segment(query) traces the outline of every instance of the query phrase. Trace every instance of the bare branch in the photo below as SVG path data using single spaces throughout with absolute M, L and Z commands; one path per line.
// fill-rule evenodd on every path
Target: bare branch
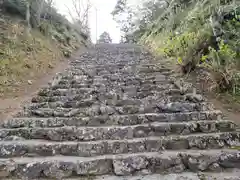
M 71 0 L 72 3 L 72 7 L 66 6 L 69 14 L 73 21 L 73 22 L 78 24 L 82 29 L 83 30 L 88 31 L 89 29 L 89 25 L 88 18 L 90 9 L 92 6 L 90 2 L 90 0 Z

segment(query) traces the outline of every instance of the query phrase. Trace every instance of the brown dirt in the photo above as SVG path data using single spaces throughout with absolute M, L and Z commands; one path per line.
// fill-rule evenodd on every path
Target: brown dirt
M 47 85 L 49 81 L 51 81 L 56 74 L 56 73 L 64 71 L 68 65 L 71 59 L 75 58 L 81 54 L 85 49 L 83 48 L 79 51 L 74 54 L 71 58 L 67 59 L 66 58 L 59 61 L 59 63 L 53 68 L 48 70 L 48 72 L 41 75 L 32 80 L 32 84 L 20 84 L 22 85 L 17 88 L 19 88 L 17 92 L 16 92 L 11 96 L 8 94 L 7 98 L 1 97 L 0 102 L 0 120 L 4 120 L 9 118 L 13 115 L 21 110 L 23 105 L 29 103 L 30 103 L 32 97 L 37 93 L 39 89 Z
M 212 103 L 216 109 L 220 110 L 224 114 L 224 118 L 232 121 L 238 125 L 239 127 L 240 125 L 240 103 L 234 100 L 232 96 L 225 94 L 218 93 L 212 89 L 211 91 L 210 87 L 211 87 L 213 82 L 209 79 L 212 79 L 208 77 L 211 75 L 206 71 L 202 69 L 197 69 L 196 71 L 191 73 L 189 77 L 188 76 L 187 81 L 190 81 L 193 85 L 195 87 L 200 90 L 201 93 L 206 97 L 208 101 Z

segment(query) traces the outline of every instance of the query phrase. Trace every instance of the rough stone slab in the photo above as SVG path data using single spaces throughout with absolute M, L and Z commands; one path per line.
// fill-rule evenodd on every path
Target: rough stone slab
M 163 97 L 156 92 L 156 94 L 154 95 L 150 95 L 146 97 L 138 99 L 132 98 L 133 99 L 128 98 L 124 99 L 115 99 L 116 95 L 104 93 L 105 94 L 94 95 L 87 97 L 85 96 L 86 100 L 80 96 L 71 97 L 67 96 L 58 96 L 44 97 L 40 96 L 32 100 L 33 102 L 27 108 L 32 110 L 42 108 L 80 108 L 89 107 L 93 105 L 94 104 L 99 104 L 103 103 L 106 105 L 114 106 L 135 105 L 141 106 L 143 104 L 157 104 L 157 102 L 165 102 L 170 103 L 179 102 L 183 103 L 190 102 L 185 96 L 173 96 Z M 127 92 L 125 93 L 127 97 L 134 96 L 134 92 L 136 94 L 138 94 L 133 91 L 131 92 Z
M 60 89 L 54 90 L 45 88 L 45 89 L 40 90 L 38 93 L 39 96 L 67 96 L 77 94 L 81 94 L 88 93 L 88 94 L 93 92 L 96 90 L 93 88 L 78 88 L 64 89 Z
M 124 89 L 128 87 L 128 85 L 125 85 L 125 83 L 119 84 L 110 84 L 98 79 L 96 79 L 91 86 L 91 88 L 88 87 L 91 85 L 81 83 L 74 88 L 73 89 L 72 84 L 62 84 L 53 87 L 42 89 L 34 99 L 46 99 L 46 100 L 52 97 L 56 96 L 63 99 L 67 96 L 88 95 L 86 94 L 96 95 L 102 93 L 102 90 L 98 88 L 101 87 L 105 87 L 105 90 L 103 94 L 109 94 L 110 97 L 109 91 L 120 89 Z M 149 92 L 148 91 L 155 95 L 156 96 L 163 96 L 165 91 L 165 90 L 169 89 L 172 85 L 168 84 L 153 84 L 145 82 L 145 84 L 141 84 L 141 86 L 135 86 L 136 90 L 137 90 L 137 94 L 143 93 L 147 94 Z M 130 83 L 129 86 L 133 84 Z
M 168 81 L 166 77 L 167 76 L 161 75 L 165 77 L 165 79 L 160 79 L 159 77 L 155 77 L 155 79 L 149 80 L 144 79 L 146 78 L 141 77 L 137 78 L 136 76 L 130 77 L 132 78 L 127 78 L 116 76 L 114 78 L 114 74 L 113 73 L 111 77 L 108 77 L 104 75 L 102 75 L 103 79 L 108 80 L 108 83 L 118 82 L 119 83 L 123 82 L 127 84 L 133 83 L 137 85 L 143 85 L 156 84 L 160 85 L 167 84 L 171 84 L 171 82 L 169 79 Z M 71 87 L 75 87 L 75 89 L 77 85 L 85 83 L 88 84 L 92 84 L 93 80 L 93 76 L 92 79 L 88 78 L 89 79 L 79 80 L 63 80 L 59 81 L 58 85 L 71 85 Z
M 75 68 L 80 69 L 91 69 L 93 68 L 100 69 L 98 68 L 103 69 L 112 69 L 117 68 L 128 65 L 129 64 L 115 63 L 111 63 L 107 62 L 103 64 L 99 65 L 100 64 L 96 65 L 91 65 L 91 62 L 89 62 L 89 64 L 84 65 L 86 66 L 79 66 Z M 151 67 L 160 69 L 164 72 L 167 71 L 171 71 L 171 70 L 165 67 L 160 63 L 155 62 L 157 63 L 152 64 L 154 63 L 141 64 L 137 63 L 132 63 L 129 65 L 133 66 L 147 68 L 147 67 L 151 68 L 153 68 Z M 76 63 L 80 63 L 83 61 L 77 62 L 79 61 L 73 61 Z M 130 61 L 125 61 L 128 62 Z
M 218 120 L 222 119 L 222 111 L 201 111 L 203 112 L 198 112 L 176 113 L 148 113 L 144 114 L 122 115 L 103 116 L 83 117 L 57 118 L 50 117 L 48 118 L 26 117 L 23 117 L 10 119 L 0 123 L 0 126 L 6 128 L 32 127 L 52 127 L 75 126 L 84 126 L 88 125 L 90 126 L 113 125 L 134 125 L 146 123 L 157 122 L 187 122 L 191 121 Z
M 99 104 L 101 103 L 97 101 L 97 97 L 95 98 L 93 98 L 79 101 L 75 100 L 68 100 L 64 101 L 65 98 L 64 97 L 61 101 L 59 98 L 59 101 L 51 102 L 51 100 L 49 97 L 50 102 L 49 102 L 35 103 L 29 104 L 31 105 L 26 108 L 33 110 L 36 110 L 40 108 L 49 108 L 53 109 L 62 108 L 85 108 L 93 105 L 94 104 Z
M 68 96 L 37 96 L 32 98 L 32 103 L 37 103 L 56 102 L 61 101 L 63 104 L 63 102 L 72 101 L 84 101 L 90 99 L 96 99 L 104 98 L 103 100 L 107 101 L 108 99 L 112 99 L 117 95 L 112 94 L 105 92 L 107 93 L 103 93 L 95 94 L 91 95 L 91 96 L 87 94 L 87 95 L 80 94 Z M 137 88 L 135 87 L 129 86 L 131 87 L 125 87 L 121 89 L 124 91 L 123 95 L 122 95 L 119 100 L 125 100 L 124 97 L 125 99 L 124 95 L 130 98 L 135 98 L 131 100 L 134 100 L 139 101 L 139 100 L 143 101 L 149 99 L 154 99 L 159 101 L 159 102 L 163 100 L 168 100 L 168 102 L 189 102 L 186 98 L 186 97 L 181 95 L 169 96 L 163 96 L 161 92 L 152 91 L 149 91 L 151 94 L 145 97 L 140 97 L 141 93 L 137 92 Z M 139 97 L 139 98 L 136 97 L 140 96 Z M 163 87 L 158 87 L 161 88 Z M 132 93 L 132 97 L 131 95 Z
M 32 98 L 32 103 L 41 103 L 52 102 L 56 102 L 61 101 L 63 103 L 69 101 L 79 101 L 83 100 L 96 99 L 97 97 L 98 96 L 94 96 L 90 94 L 78 94 L 80 95 L 66 96 L 47 96 L 49 97 L 45 96 L 37 96 Z
M 172 174 L 166 175 L 156 174 L 152 175 L 136 176 L 126 176 L 122 177 L 116 176 L 102 176 L 94 178 L 93 176 L 92 180 L 240 180 L 240 172 L 238 171 L 234 171 L 236 172 L 230 172 L 210 173 L 188 173 Z M 65 179 L 68 180 L 75 180 L 73 179 Z M 79 179 L 82 180 L 88 180 L 86 179 Z
M 0 165 L 2 178 L 12 177 L 16 176 L 23 179 L 53 178 L 61 179 L 62 178 L 68 178 L 74 176 L 80 176 L 99 175 L 114 174 L 119 176 L 138 175 L 142 175 L 158 173 L 180 173 L 188 171 L 201 172 L 217 172 L 223 168 L 240 168 L 240 152 L 235 150 L 209 150 L 207 151 L 192 151 L 174 152 L 172 151 L 160 153 L 142 153 L 125 155 L 114 155 L 100 156 L 92 158 L 87 158 L 68 156 L 41 157 L 37 158 L 22 158 L 0 159 Z M 213 164 L 216 168 L 213 168 Z
M 84 141 L 88 141 L 109 139 L 114 140 L 128 139 L 144 137 L 153 136 L 163 136 L 184 134 L 185 135 L 193 133 L 206 133 L 224 131 L 236 131 L 236 126 L 230 121 L 192 121 L 194 122 L 174 123 L 175 122 L 167 123 L 161 123 L 157 122 L 148 124 L 144 124 L 131 126 L 113 126 L 91 127 L 85 127 L 67 126 L 52 128 L 27 128 L 5 129 L 0 129 L 0 139 L 3 140 L 11 136 L 16 136 L 21 137 L 27 139 L 43 139 L 55 141 L 65 141 L 69 140 Z
M 107 69 L 105 68 L 98 68 L 94 67 L 94 69 L 88 69 L 90 70 L 84 69 L 86 70 L 75 68 L 71 68 L 71 70 L 65 75 L 63 75 L 61 79 L 64 80 L 71 80 L 75 79 L 76 75 L 77 76 L 91 75 L 95 77 L 96 76 L 100 76 L 101 71 L 105 71 Z M 124 68 L 124 66 L 119 67 L 122 69 L 115 69 L 111 68 L 110 70 L 108 69 L 109 72 L 113 72 L 108 74 L 103 74 L 108 77 L 109 77 L 113 74 L 123 76 L 130 75 L 134 75 L 134 74 L 136 71 L 136 67 L 132 66 L 128 66 L 128 68 Z M 158 72 L 154 72 L 150 75 L 152 76 L 156 76 L 155 77 L 160 74 L 165 76 L 169 76 L 173 74 L 172 73 L 171 71 L 164 71 L 160 73 Z M 146 74 L 137 74 L 140 76 L 146 76 Z M 129 72 L 129 69 L 131 69 L 131 72 Z M 87 66 L 86 68 L 88 68 Z
M 52 142 L 40 140 L 30 140 L 0 141 L 0 158 L 8 158 L 20 156 L 28 157 L 47 156 L 63 155 L 68 156 L 73 156 L 88 157 L 101 155 L 114 154 L 134 153 L 147 152 L 160 152 L 166 150 L 173 150 L 196 149 L 202 150 L 205 149 L 219 149 L 228 147 L 238 145 L 240 141 L 240 134 L 235 132 L 230 133 L 223 133 L 201 134 L 182 136 L 153 137 L 132 139 L 128 140 L 115 140 L 101 141 L 79 142 L 68 141 L 66 142 Z
M 166 175 L 156 174 L 152 175 L 134 176 L 100 176 L 94 177 L 94 176 L 78 178 L 63 178 L 63 180 L 240 180 L 240 172 L 236 172 L 230 173 L 226 172 L 223 172 L 219 173 L 186 173 L 174 174 Z M 41 178 L 37 180 L 56 180 L 54 179 L 44 179 Z M 20 180 L 18 179 L 5 179 L 8 180 Z
M 142 103 L 141 105 L 128 105 L 128 104 L 121 106 L 117 106 L 101 104 L 93 104 L 92 106 L 83 108 L 46 108 L 30 109 L 26 112 L 28 116 L 43 117 L 62 117 L 85 116 L 91 116 L 93 112 L 94 114 L 92 115 L 114 115 L 112 114 L 121 115 L 135 114 L 154 113 L 168 113 L 193 112 L 197 111 L 199 112 L 204 111 L 215 110 L 207 103 L 198 103 L 172 102 L 174 103 L 170 103 L 146 104 Z M 85 103 L 89 103 L 88 101 Z M 91 102 L 94 103 L 94 101 Z

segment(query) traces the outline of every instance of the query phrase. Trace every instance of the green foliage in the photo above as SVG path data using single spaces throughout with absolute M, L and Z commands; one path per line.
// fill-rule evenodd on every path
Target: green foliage
M 6 10 L 8 12 L 12 14 L 20 15 L 23 18 L 25 18 L 26 7 L 27 1 L 25 0 L 4 0 L 2 6 L 2 8 Z
M 108 32 L 104 32 L 99 36 L 98 43 L 112 43 L 112 40 L 109 33 Z
M 206 57 L 209 61 L 206 63 L 204 63 L 204 66 L 211 70 L 215 80 L 215 86 L 219 87 L 219 91 L 225 92 L 227 91 L 235 95 L 240 95 L 240 72 L 238 68 L 236 68 L 237 60 L 237 53 L 227 44 L 225 44 L 222 40 L 221 42 L 218 51 L 210 47 L 209 49 L 209 53 Z

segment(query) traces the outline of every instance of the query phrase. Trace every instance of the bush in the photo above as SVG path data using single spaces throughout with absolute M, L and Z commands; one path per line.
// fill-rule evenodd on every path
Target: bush
M 1 8 L 5 10 L 7 12 L 11 14 L 19 15 L 23 18 L 25 18 L 26 6 L 27 3 L 26 0 L 3 0 L 2 6 Z
M 211 42 L 209 40 L 211 35 L 207 30 L 203 29 L 203 30 L 196 32 L 185 32 L 179 35 L 171 36 L 167 41 L 166 39 L 165 45 L 163 49 L 164 54 L 168 57 L 175 57 L 175 60 L 176 58 L 178 64 L 181 65 L 184 73 L 188 73 L 196 68 L 196 67 L 199 63 L 203 63 L 200 61 L 202 60 L 202 56 L 208 53 L 208 47 Z

